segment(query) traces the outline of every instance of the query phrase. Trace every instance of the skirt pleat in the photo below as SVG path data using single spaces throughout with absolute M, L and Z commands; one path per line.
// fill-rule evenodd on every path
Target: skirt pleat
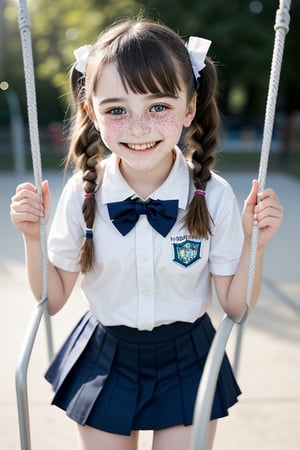
M 46 378 L 52 385 L 55 393 L 52 403 L 65 410 L 68 416 L 82 425 L 88 425 L 101 430 L 129 436 L 132 430 L 157 430 L 181 424 L 192 425 L 195 401 L 205 362 L 215 331 L 207 314 L 192 324 L 179 322 L 158 327 L 151 331 L 140 331 L 122 326 L 104 327 L 88 312 L 75 328 L 47 371 Z M 212 410 L 211 419 L 215 419 L 228 415 L 228 408 L 236 402 L 240 391 L 235 379 L 228 359 L 225 354 L 220 370 Z

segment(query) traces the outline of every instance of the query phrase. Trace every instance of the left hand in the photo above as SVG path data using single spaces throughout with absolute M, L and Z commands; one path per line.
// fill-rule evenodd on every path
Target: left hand
M 270 188 L 265 189 L 262 193 L 261 200 L 257 205 L 257 195 L 259 186 L 257 180 L 254 180 L 252 184 L 252 188 L 245 203 L 242 215 L 242 219 L 245 238 L 251 240 L 253 224 L 255 223 L 259 230 L 258 247 L 263 248 L 267 243 L 275 234 L 280 227 L 283 216 L 283 209 L 275 192 Z

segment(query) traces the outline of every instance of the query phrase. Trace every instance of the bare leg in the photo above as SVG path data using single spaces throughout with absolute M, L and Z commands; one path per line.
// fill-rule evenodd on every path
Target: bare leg
M 138 436 L 138 431 L 133 431 L 130 436 L 120 435 L 110 433 L 103 431 L 87 426 L 82 426 L 78 425 L 77 430 L 78 428 L 79 444 L 79 449 L 82 450 L 137 450 Z
M 209 424 L 208 439 L 207 446 L 207 450 L 212 450 L 213 448 L 214 441 L 217 427 L 218 420 L 211 420 Z
M 157 431 L 154 431 L 153 445 L 152 450 L 185 450 L 190 448 L 191 444 L 192 430 L 192 426 L 186 427 L 182 425 L 177 426 Z M 207 450 L 212 450 L 216 431 L 217 424 L 217 420 L 212 420 L 209 425 L 209 434 L 208 439 Z

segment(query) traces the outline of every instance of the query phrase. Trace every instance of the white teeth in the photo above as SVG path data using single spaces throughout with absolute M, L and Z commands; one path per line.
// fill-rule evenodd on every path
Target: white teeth
M 128 147 L 133 150 L 144 150 L 149 149 L 155 146 L 156 143 L 154 142 L 150 142 L 152 143 L 136 144 L 127 144 Z

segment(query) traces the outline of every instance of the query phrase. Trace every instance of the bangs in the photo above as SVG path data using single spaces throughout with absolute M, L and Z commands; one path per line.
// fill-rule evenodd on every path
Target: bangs
M 130 40 L 127 40 L 126 45 L 120 45 L 114 56 L 114 61 L 117 66 L 118 71 L 123 84 L 126 91 L 130 90 L 135 93 L 142 94 L 150 93 L 153 94 L 161 94 L 169 96 L 176 97 L 181 89 L 178 73 L 178 65 L 176 68 L 176 63 L 169 53 L 166 52 L 166 46 L 161 45 L 153 35 L 153 39 L 140 39 L 134 35 Z

